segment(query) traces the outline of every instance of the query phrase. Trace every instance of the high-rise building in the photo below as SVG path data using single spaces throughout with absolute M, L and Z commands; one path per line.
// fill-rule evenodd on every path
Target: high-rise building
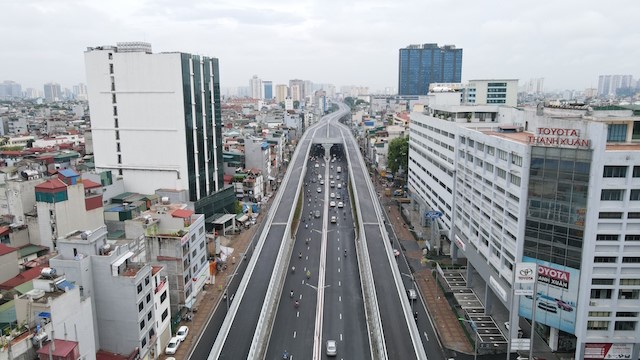
M 22 92 L 22 88 L 20 84 L 13 81 L 7 80 L 0 83 L 0 99 L 6 99 L 6 100 L 18 98 L 22 98 L 23 96 Z
M 615 96 L 618 89 L 625 88 L 629 88 L 633 87 L 633 79 L 632 75 L 600 75 L 598 83 L 598 96 Z
M 290 97 L 298 101 L 304 100 L 305 95 L 304 90 L 305 90 L 304 85 L 304 80 L 296 79 L 294 79 L 289 81 L 289 83 Z M 294 86 L 297 86 L 296 90 L 294 95 Z
M 62 92 L 60 84 L 54 83 L 47 83 L 45 84 L 44 85 L 44 93 L 45 99 L 47 102 L 51 102 L 58 101 L 62 100 Z
M 269 80 L 265 80 L 264 82 L 263 80 L 263 92 L 264 98 L 265 100 L 269 100 L 273 99 L 273 82 Z
M 74 85 L 73 88 L 73 94 L 77 100 L 87 100 L 87 89 L 86 84 L 82 83 L 77 84 L 79 85 Z
M 424 44 L 422 45 L 410 45 L 399 50 L 399 76 L 398 95 L 426 95 L 428 92 L 429 84 L 433 82 L 450 83 L 461 82 L 462 56 L 463 50 L 452 45 L 445 45 L 440 47 L 436 44 Z
M 288 95 L 288 89 L 287 85 L 283 84 L 279 84 L 277 85 L 276 86 L 276 101 L 279 103 L 284 102 Z
M 463 87 L 465 95 L 465 102 L 468 104 L 496 104 L 512 106 L 517 106 L 518 79 L 491 79 L 489 80 L 471 80 Z
M 255 75 L 249 80 L 250 97 L 254 99 L 263 99 L 263 91 L 262 80 Z
M 193 202 L 196 212 L 211 216 L 233 206 L 233 188 L 229 199 L 226 191 L 222 195 L 216 193 L 223 189 L 223 173 L 218 59 L 209 57 L 178 52 L 150 53 L 150 44 L 136 48 L 127 45 L 125 53 L 119 50 L 124 44 L 120 43 L 116 46 L 89 47 L 85 53 L 85 61 L 96 171 L 111 170 L 124 178 L 125 190 L 149 194 L 158 189 L 187 190 L 189 201 Z

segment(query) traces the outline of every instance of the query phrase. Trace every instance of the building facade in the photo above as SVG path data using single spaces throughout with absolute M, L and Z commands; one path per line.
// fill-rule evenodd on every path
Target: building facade
M 640 277 L 640 165 L 640 119 L 628 111 L 547 108 L 529 109 L 497 108 L 492 121 L 482 121 L 474 116 L 467 120 L 466 112 L 478 107 L 461 107 L 446 116 L 439 116 L 445 109 L 429 109 L 411 114 L 409 187 L 415 198 L 426 205 L 426 209 L 443 212 L 439 222 L 443 234 L 451 240 L 451 258 L 466 258 L 470 274 L 478 273 L 489 294 L 486 299 L 493 304 L 494 311 L 506 311 L 513 324 L 519 316 L 529 319 L 535 310 L 537 330 L 553 351 L 575 351 L 576 358 L 589 359 L 596 352 L 607 352 L 612 347 L 630 358 L 637 358 L 640 351 Z M 515 264 L 522 262 L 538 263 L 538 289 L 533 306 L 533 297 L 515 296 L 513 282 Z M 432 239 L 431 247 L 441 241 Z
M 440 47 L 436 44 L 424 44 L 422 45 L 410 45 L 399 50 L 399 72 L 398 95 L 427 95 L 429 88 L 429 84 L 433 82 L 450 83 L 461 82 L 462 58 L 463 50 L 452 45 L 445 45 Z
M 272 100 L 274 96 L 273 95 L 273 82 L 269 80 L 265 80 L 264 82 L 263 80 L 263 89 L 264 99 L 267 100 Z
M 218 60 L 214 58 L 177 52 L 165 53 L 151 53 L 150 46 L 129 46 L 120 42 L 117 46 L 91 47 L 85 53 L 85 60 L 92 127 L 92 136 L 96 170 L 111 170 L 116 174 L 124 177 L 126 191 L 151 193 L 160 188 L 186 189 L 189 193 L 189 199 L 198 210 L 198 202 L 206 202 L 213 194 L 221 189 L 223 184 L 221 122 Z
M 249 81 L 249 87 L 251 94 L 251 98 L 256 99 L 263 99 L 263 83 L 261 79 L 256 75 L 254 75 Z
M 516 79 L 491 79 L 489 80 L 471 80 L 463 87 L 464 95 L 465 104 L 496 104 L 510 106 L 517 106 L 518 80 Z

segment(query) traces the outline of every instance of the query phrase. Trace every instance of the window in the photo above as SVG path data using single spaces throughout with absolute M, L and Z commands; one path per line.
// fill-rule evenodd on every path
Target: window
M 587 329 L 590 330 L 607 330 L 609 325 L 609 321 L 593 321 L 593 320 L 587 322 Z
M 625 235 L 625 241 L 640 241 L 640 235 Z
M 144 329 L 145 325 L 145 321 L 143 319 L 140 323 L 140 330 Z
M 143 288 L 142 284 L 138 284 L 137 287 L 137 293 L 140 294 L 138 293 L 142 292 Z
M 523 158 L 520 156 L 512 153 L 511 156 L 511 163 L 517 166 L 522 166 Z
M 596 241 L 618 241 L 619 239 L 619 235 L 615 234 L 598 234 L 596 237 Z
M 622 212 L 600 212 L 599 215 L 599 219 L 622 219 Z
M 138 305 L 139 312 L 141 312 L 144 308 L 144 302 L 141 301 Z
M 518 186 L 522 185 L 521 184 L 521 178 L 518 176 L 510 173 L 510 182 L 515 185 Z
M 640 290 L 636 289 L 635 290 L 631 289 L 627 290 L 628 289 L 620 289 L 618 299 L 631 299 L 636 300 L 640 298 Z
M 638 317 L 638 312 L 616 312 L 616 317 Z
M 625 142 L 627 135 L 627 124 L 608 124 L 607 141 L 610 142 Z
M 640 166 L 635 166 L 634 165 L 633 170 L 632 176 L 635 178 L 636 178 L 640 177 Z
M 635 278 L 637 279 L 620 279 L 620 285 L 623 286 L 635 286 L 640 285 L 640 278 Z
M 117 162 L 118 164 L 122 164 L 122 156 L 123 155 L 119 154 L 117 156 Z
M 119 128 L 119 123 L 118 118 L 114 118 L 114 126 L 116 129 Z
M 603 177 L 608 178 L 622 178 L 626 177 L 627 166 L 604 166 Z
M 162 303 L 166 300 L 167 296 L 167 290 L 166 290 L 161 294 L 160 298 L 160 302 Z
M 614 329 L 616 330 L 627 331 L 631 331 L 635 330 L 636 326 L 636 322 L 634 321 L 616 321 L 615 324 Z
M 485 169 L 489 172 L 493 172 L 494 168 L 493 164 L 489 163 L 490 162 L 485 162 L 484 164 Z
M 112 94 L 112 103 L 115 104 L 116 104 L 117 100 L 116 102 L 116 94 L 114 94 L 116 93 Z
M 163 321 L 167 318 L 168 314 L 168 309 L 164 309 L 166 310 L 162 313 L 161 318 L 162 322 Z
M 627 214 L 627 218 L 630 219 L 640 219 L 640 212 L 630 212 Z
M 114 73 L 114 66 L 113 64 L 109 64 L 109 73 L 112 74 Z
M 623 257 L 622 259 L 622 263 L 640 263 L 640 257 Z
M 593 299 L 611 299 L 612 295 L 612 290 L 610 289 L 592 289 L 590 293 L 590 298 Z
M 506 162 L 508 155 L 506 151 L 499 149 L 498 150 L 498 156 L 501 160 L 505 160 Z
M 146 346 L 146 342 L 147 343 L 146 337 L 142 339 L 141 343 L 141 347 L 143 350 Z
M 633 189 L 631 190 L 630 191 L 630 196 L 629 200 L 632 201 L 640 201 L 640 189 Z
M 113 106 L 113 116 L 118 116 L 117 106 Z
M 601 192 L 601 200 L 606 201 L 618 201 L 622 200 L 623 196 L 624 190 L 618 189 L 603 189 Z
M 111 60 L 113 59 L 113 53 L 108 53 L 108 59 Z
M 115 133 L 116 140 L 120 140 L 119 130 L 116 130 Z
M 590 311 L 588 314 L 588 316 L 593 317 L 609 317 L 611 314 L 611 312 L 605 311 Z
M 152 312 L 150 311 L 147 315 L 147 320 L 150 321 L 151 321 L 152 317 Z
M 145 286 L 149 285 L 150 281 L 150 278 L 147 276 L 145 279 Z
M 592 284 L 595 285 L 613 285 L 614 283 L 614 279 L 605 279 L 596 278 L 592 279 Z
M 149 294 L 151 293 L 147 294 L 146 299 L 146 301 L 148 304 L 151 300 L 151 294 Z
M 503 169 L 499 168 L 498 167 L 496 172 L 498 176 L 499 177 L 503 179 L 506 179 L 506 171 Z
M 494 155 L 495 151 L 495 148 L 492 146 L 487 146 L 487 154 L 492 155 Z
M 617 261 L 617 257 L 610 257 L 600 256 L 598 257 L 594 257 L 594 263 L 614 263 Z
M 121 146 L 119 142 L 117 143 L 116 144 L 117 152 L 121 152 Z

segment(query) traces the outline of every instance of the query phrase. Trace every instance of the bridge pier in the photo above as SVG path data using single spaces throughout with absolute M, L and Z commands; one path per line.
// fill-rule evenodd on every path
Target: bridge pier
M 332 143 L 328 143 L 324 144 L 324 142 L 322 145 L 325 151 L 325 160 L 328 161 L 331 159 L 330 152 L 330 150 L 333 144 Z

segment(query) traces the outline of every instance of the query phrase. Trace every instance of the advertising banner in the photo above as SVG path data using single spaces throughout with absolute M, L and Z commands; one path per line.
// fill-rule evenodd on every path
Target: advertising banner
M 584 360 L 593 359 L 631 359 L 633 350 L 633 344 L 627 343 L 623 344 L 601 343 L 586 343 L 585 345 Z
M 537 294 L 526 295 L 520 299 L 519 315 L 531 319 L 532 309 L 536 312 L 536 322 L 541 323 L 559 329 L 568 333 L 575 334 L 576 312 L 580 271 L 576 269 L 528 257 L 523 257 L 523 262 L 530 262 L 538 264 Z M 521 285 L 524 289 L 533 289 L 533 284 Z

